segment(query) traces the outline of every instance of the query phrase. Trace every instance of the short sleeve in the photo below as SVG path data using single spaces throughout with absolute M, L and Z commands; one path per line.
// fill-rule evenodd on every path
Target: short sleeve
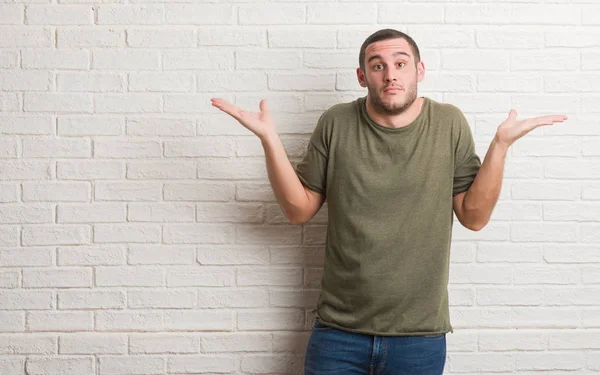
M 328 159 L 328 138 L 326 131 L 325 116 L 323 115 L 319 120 L 307 147 L 307 150 L 301 162 L 297 165 L 296 172 L 301 182 L 309 189 L 325 196 L 326 188 L 326 179 Z
M 458 125 L 455 150 L 455 164 L 453 186 L 453 196 L 467 191 L 472 184 L 481 166 L 481 162 L 475 150 L 475 146 L 473 136 L 471 130 L 465 117 L 459 109 L 458 111 Z

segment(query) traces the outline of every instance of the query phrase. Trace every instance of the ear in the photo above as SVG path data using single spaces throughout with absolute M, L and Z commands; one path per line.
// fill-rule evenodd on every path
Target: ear
M 423 81 L 425 73 L 425 66 L 422 60 L 417 65 L 417 73 L 418 77 L 417 81 L 419 82 Z
M 361 87 L 367 87 L 367 85 L 365 75 L 361 68 L 360 67 L 356 69 L 357 77 L 359 83 Z

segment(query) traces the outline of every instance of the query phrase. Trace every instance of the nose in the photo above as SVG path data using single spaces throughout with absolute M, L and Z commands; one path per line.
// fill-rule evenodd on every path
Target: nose
M 385 82 L 389 82 L 396 81 L 396 79 L 393 75 L 393 73 L 391 69 L 387 69 L 385 70 L 385 74 L 384 76 Z

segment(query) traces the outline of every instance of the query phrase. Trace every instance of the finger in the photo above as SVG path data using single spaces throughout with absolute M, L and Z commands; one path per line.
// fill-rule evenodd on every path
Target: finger
M 262 99 L 259 104 L 260 110 L 263 114 L 267 115 L 269 114 L 269 110 L 267 104 L 267 99 Z
M 238 107 L 222 99 L 211 99 L 212 103 L 212 105 L 239 120 L 239 118 L 242 112 L 242 110 Z
M 509 112 L 509 116 L 508 118 L 509 120 L 516 121 L 517 113 L 517 111 L 513 109 L 512 108 Z
M 532 123 L 536 125 L 551 125 L 557 122 L 562 122 L 566 120 L 568 116 L 562 115 L 550 115 L 546 116 L 542 116 L 530 119 L 528 120 Z

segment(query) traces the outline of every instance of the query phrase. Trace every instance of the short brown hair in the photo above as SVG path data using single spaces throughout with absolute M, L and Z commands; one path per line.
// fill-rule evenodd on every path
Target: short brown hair
M 373 43 L 384 40 L 399 38 L 403 39 L 407 41 L 411 47 L 412 51 L 414 55 L 415 63 L 420 62 L 420 52 L 418 47 L 415 41 L 408 35 L 400 31 L 393 29 L 381 29 L 370 35 L 363 43 L 360 50 L 359 57 L 359 65 L 362 70 L 365 71 L 365 53 L 367 46 Z

